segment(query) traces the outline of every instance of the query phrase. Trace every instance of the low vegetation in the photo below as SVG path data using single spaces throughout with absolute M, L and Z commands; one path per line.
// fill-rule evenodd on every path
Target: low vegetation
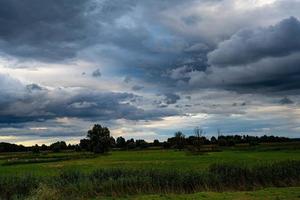
M 52 177 L 37 177 L 29 175 L 17 176 L 1 176 L 0 181 L 0 196 L 4 199 L 24 198 L 29 195 L 33 198 L 39 199 L 42 195 L 46 199 L 54 199 L 53 194 L 59 199 L 85 199 L 100 196 L 118 196 L 144 194 L 154 194 L 158 193 L 162 194 L 175 193 L 192 193 L 204 191 L 235 191 L 260 189 L 266 187 L 287 187 L 300 185 L 300 161 L 283 161 L 281 162 L 250 167 L 231 164 L 212 164 L 207 171 L 187 171 L 183 172 L 179 170 L 146 170 L 110 169 L 100 169 L 87 173 L 75 170 L 64 170 L 59 175 Z
M 53 155 L 45 153 L 43 154 L 35 154 L 23 156 L 15 157 L 7 157 L 7 161 L 6 159 L 3 163 L 2 161 L 2 166 L 20 165 L 38 163 L 46 163 L 63 161 L 81 159 L 85 159 L 94 158 L 97 156 L 94 154 L 84 153 L 76 154 L 71 156 L 67 154 L 61 154 Z
M 104 197 L 94 198 L 91 200 L 117 200 L 115 199 L 122 200 L 200 200 L 257 200 L 299 200 L 300 196 L 300 187 L 286 187 L 284 188 L 267 188 L 259 190 L 254 191 L 224 192 L 199 192 L 191 194 L 165 194 L 145 195 L 127 196 L 115 198 L 116 197 Z

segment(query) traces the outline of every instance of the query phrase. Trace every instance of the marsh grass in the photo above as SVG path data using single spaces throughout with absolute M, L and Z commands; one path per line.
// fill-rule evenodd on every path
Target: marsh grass
M 8 200 L 17 198 L 21 196 L 25 196 L 30 194 L 31 192 L 37 188 L 40 183 L 40 181 L 37 177 L 30 175 L 25 175 L 21 176 L 1 176 L 0 179 L 0 199 L 3 199 Z
M 45 178 L 37 178 L 33 176 L 11 177 L 1 177 L 0 182 L 0 194 L 2 199 L 12 199 L 21 196 L 26 196 L 30 195 L 30 199 L 40 199 L 41 196 L 45 199 L 82 199 L 100 196 L 111 196 L 115 197 L 127 195 L 146 194 L 163 194 L 174 193 L 181 194 L 205 191 L 230 191 L 251 190 L 260 189 L 264 187 L 273 187 L 300 186 L 300 161 L 283 161 L 275 163 L 259 165 L 251 167 L 239 165 L 219 163 L 211 165 L 208 170 L 189 171 L 167 170 L 149 170 L 143 169 L 139 170 L 121 169 L 99 169 L 89 173 L 85 173 L 75 170 L 64 170 L 57 176 Z

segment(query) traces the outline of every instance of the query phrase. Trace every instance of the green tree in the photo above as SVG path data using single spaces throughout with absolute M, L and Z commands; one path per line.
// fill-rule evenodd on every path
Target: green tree
M 104 153 L 109 151 L 111 142 L 110 133 L 109 129 L 106 127 L 102 127 L 101 125 L 97 124 L 95 124 L 92 129 L 88 131 L 87 136 L 88 137 L 90 141 L 90 145 L 91 151 L 93 151 L 95 153 Z
M 56 142 L 50 145 L 50 149 L 54 152 L 61 152 L 59 151 L 63 150 L 67 149 L 67 145 L 66 145 L 65 141 L 60 141 Z
M 158 139 L 155 139 L 153 142 L 153 146 L 160 146 L 160 143 Z
M 204 133 L 203 129 L 202 129 L 198 127 L 197 127 L 194 129 L 195 139 L 193 143 L 193 144 L 196 149 L 196 151 L 200 152 L 203 144 L 204 144 L 204 140 L 205 138 L 203 137 L 203 133 Z
M 36 145 L 32 147 L 32 152 L 36 154 L 39 154 L 40 152 L 40 148 L 36 143 Z
M 126 146 L 126 142 L 125 138 L 124 138 L 120 136 L 120 137 L 117 138 L 116 142 L 116 146 L 119 148 L 125 148 Z
M 184 149 L 186 141 L 185 139 L 185 135 L 181 132 L 179 131 L 175 133 L 175 138 L 174 136 L 176 144 L 176 148 L 180 150 Z

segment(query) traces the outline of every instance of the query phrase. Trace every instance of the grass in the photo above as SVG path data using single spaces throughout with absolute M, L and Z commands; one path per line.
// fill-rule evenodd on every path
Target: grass
M 188 194 L 203 191 L 233 191 L 254 190 L 267 187 L 288 187 L 300 185 L 300 160 L 296 161 L 284 161 L 254 166 L 243 166 L 235 164 L 212 164 L 207 171 L 194 171 L 162 170 L 145 170 L 147 169 L 132 170 L 122 168 L 116 169 L 99 169 L 89 173 L 85 173 L 75 170 L 64 170 L 58 175 L 51 177 L 19 176 L 4 176 L 0 177 L 0 197 L 7 199 L 12 199 L 18 196 L 24 197 L 29 194 L 33 197 L 39 198 L 42 196 L 46 199 L 52 198 L 53 194 L 56 194 L 57 199 L 66 199 L 70 198 L 79 200 L 97 196 L 104 196 L 121 197 L 125 195 L 150 194 L 171 194 L 169 193 Z
M 276 161 L 288 160 L 300 160 L 300 150 L 249 151 L 226 150 L 221 152 L 213 152 L 198 156 L 196 155 L 190 155 L 183 151 L 165 150 L 146 150 L 142 151 L 114 151 L 110 153 L 112 155 L 104 155 L 91 158 L 62 160 L 57 162 L 39 163 L 32 163 L 4 166 L 2 165 L 12 158 L 16 157 L 20 158 L 33 155 L 31 153 L 3 154 L 0 155 L 0 174 L 18 174 L 31 173 L 42 176 L 56 175 L 61 169 L 76 169 L 86 172 L 90 172 L 96 169 L 103 168 L 118 168 L 120 167 L 128 169 L 160 169 L 158 170 L 178 169 L 183 171 L 190 170 L 206 170 L 208 166 L 216 162 L 225 163 L 236 163 L 250 166 L 262 163 L 268 163 Z M 62 153 L 50 153 L 44 156 L 50 159 L 60 157 L 75 157 L 86 156 L 82 153 L 68 152 Z
M 25 164 L 45 163 L 64 161 L 69 160 L 81 159 L 94 158 L 97 156 L 94 154 L 89 153 L 73 154 L 75 155 L 69 154 L 53 154 L 55 155 L 45 153 L 43 154 L 29 154 L 21 156 L 19 155 L 15 157 L 10 157 L 8 156 L 6 157 L 4 162 L 2 162 L 2 166 L 7 166 Z
M 272 199 L 297 199 L 300 195 L 296 190 L 300 190 L 300 188 L 283 188 L 263 190 L 252 192 L 228 192 L 242 190 L 255 190 L 270 187 L 281 187 L 300 186 L 300 148 L 279 148 L 275 147 L 270 149 L 260 148 L 242 150 L 228 148 L 220 152 L 211 152 L 200 155 L 192 155 L 184 151 L 166 150 L 113 151 L 106 155 L 96 155 L 85 152 L 42 153 L 38 155 L 30 153 L 0 153 L 0 196 L 5 198 L 13 195 L 11 191 L 24 191 L 19 194 L 29 195 L 30 200 L 47 199 L 52 200 L 65 198 L 60 195 L 69 194 L 75 194 L 78 199 L 86 199 L 92 197 L 101 196 L 101 198 L 114 199 L 114 195 L 126 199 L 197 199 L 201 198 L 214 199 L 257 199 L 269 199 L 261 197 L 265 194 Z M 229 191 L 220 193 L 206 191 Z M 24 195 L 19 198 L 24 199 Z M 206 192 L 195 193 L 201 191 Z M 172 194 L 175 192 L 180 194 Z
M 300 187 L 288 187 L 286 188 L 268 188 L 261 190 L 254 191 L 232 192 L 203 192 L 191 194 L 173 194 L 151 195 L 146 195 L 130 196 L 121 198 L 105 197 L 96 198 L 90 200 L 116 200 L 114 199 L 123 200 L 200 200 L 198 199 L 205 200 L 300 200 Z

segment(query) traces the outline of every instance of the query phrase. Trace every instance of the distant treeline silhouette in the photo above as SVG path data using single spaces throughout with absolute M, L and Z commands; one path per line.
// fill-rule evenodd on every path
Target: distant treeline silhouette
M 148 142 L 143 139 L 134 139 L 132 138 L 127 140 L 122 136 L 115 138 L 110 135 L 109 129 L 98 124 L 95 124 L 93 128 L 87 132 L 87 138 L 82 139 L 79 144 L 71 144 L 67 145 L 65 141 L 59 141 L 49 145 L 35 145 L 30 147 L 2 142 L 0 144 L 0 152 L 18 152 L 31 151 L 34 153 L 38 153 L 41 151 L 49 151 L 58 152 L 64 150 L 68 150 L 83 151 L 81 150 L 90 151 L 96 153 L 104 153 L 112 149 L 129 150 L 151 148 L 177 149 L 181 150 L 186 148 L 193 151 L 205 151 L 209 145 L 211 151 L 215 147 L 227 147 L 234 146 L 238 144 L 247 144 L 250 146 L 254 146 L 263 143 L 279 143 L 300 141 L 300 138 L 293 138 L 273 136 L 274 135 L 268 136 L 267 135 L 261 136 L 237 135 L 220 135 L 217 137 L 213 136 L 209 139 L 203 135 L 203 129 L 195 128 L 194 135 L 186 137 L 182 132 L 176 132 L 173 137 L 168 138 L 166 141 L 160 141 L 156 139 L 152 142 Z

